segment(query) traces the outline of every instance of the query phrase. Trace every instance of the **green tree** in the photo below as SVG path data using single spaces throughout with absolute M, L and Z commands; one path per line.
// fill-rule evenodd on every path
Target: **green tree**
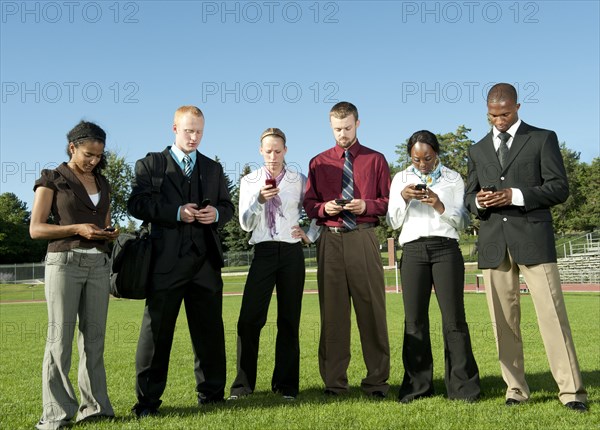
M 13 193 L 4 193 L 0 195 L 0 264 L 9 264 L 30 262 L 43 260 L 46 250 L 47 242 L 40 240 L 32 240 L 29 234 L 30 213 L 27 209 L 27 205 L 23 202 Z
M 585 221 L 579 226 L 580 230 L 587 230 L 589 231 L 600 228 L 600 157 L 595 157 L 590 165 L 584 164 L 583 167 L 582 179 L 580 183 L 581 193 L 583 197 L 583 201 L 581 206 L 579 212 L 586 215 Z
M 575 227 L 579 222 L 572 217 L 578 218 L 578 209 L 582 202 L 582 198 L 580 188 L 581 173 L 580 152 L 574 151 L 567 148 L 565 142 L 560 142 L 560 149 L 565 167 L 569 185 L 569 197 L 564 203 L 553 206 L 551 210 L 553 216 L 554 228 L 556 233 L 564 233 L 578 229 Z
M 111 186 L 111 217 L 113 225 L 119 225 L 124 224 L 131 220 L 127 210 L 127 201 L 131 192 L 131 184 L 134 178 L 134 172 L 132 166 L 126 161 L 124 157 L 120 157 L 117 153 L 108 151 L 106 155 L 107 161 L 107 166 L 103 172 Z
M 600 205 L 600 158 L 596 157 L 589 166 L 587 163 L 579 163 L 576 170 L 572 173 L 576 178 L 569 176 L 570 192 L 570 196 L 565 204 L 572 203 L 568 214 L 553 213 L 555 223 L 562 224 L 563 219 L 556 219 L 560 216 L 566 216 L 568 221 L 567 226 L 569 231 L 591 231 L 600 227 L 600 212 L 598 208 Z
M 239 221 L 239 183 L 236 184 L 228 178 L 232 203 L 234 204 L 235 208 L 233 219 L 225 225 L 221 232 L 221 238 L 225 251 L 232 252 L 247 251 L 251 249 L 251 245 L 248 244 L 251 234 L 242 230 Z M 245 165 L 242 170 L 241 177 L 249 174 L 251 170 L 249 166 Z
M 590 231 L 600 226 L 600 215 L 598 208 L 600 201 L 600 159 L 595 158 L 590 165 L 580 161 L 580 152 L 569 149 L 563 141 L 560 148 L 564 163 L 569 185 L 569 197 L 564 203 L 551 208 L 555 231 L 562 234 L 572 232 Z
M 472 130 L 461 124 L 454 133 L 448 133 L 441 135 L 436 135 L 440 144 L 441 162 L 447 167 L 460 173 L 464 180 L 467 176 L 468 148 L 476 142 L 468 137 L 468 133 Z

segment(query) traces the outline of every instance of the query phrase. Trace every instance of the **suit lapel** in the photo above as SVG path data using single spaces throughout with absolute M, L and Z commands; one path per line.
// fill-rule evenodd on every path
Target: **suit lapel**
M 486 158 L 493 160 L 497 163 L 500 170 L 502 172 L 506 171 L 517 157 L 520 152 L 524 147 L 529 138 L 528 131 L 529 127 L 526 123 L 522 122 L 513 138 L 506 163 L 503 169 L 501 166 L 494 146 L 493 137 L 493 133 L 491 130 L 483 140 L 484 144 L 482 150 Z
M 196 164 L 198 168 L 198 176 L 201 184 L 202 196 L 206 197 L 209 189 L 210 189 L 209 185 L 211 179 L 208 174 L 207 175 L 209 166 L 207 159 L 203 155 L 196 151 L 197 158 L 196 159 Z
M 517 156 L 524 147 L 526 143 L 530 137 L 528 133 L 529 128 L 527 124 L 522 122 L 518 129 L 514 137 L 509 151 L 508 158 L 505 166 L 503 170 L 506 170 L 517 157 Z
M 177 192 L 181 198 L 184 198 L 182 189 L 181 185 L 182 177 L 183 173 L 178 165 L 173 158 L 169 150 L 167 149 L 165 154 L 167 163 L 166 164 L 165 177 L 172 183 L 173 187 Z
M 493 133 L 490 131 L 483 139 L 482 151 L 486 159 L 491 160 L 495 160 L 500 168 L 500 165 L 494 145 L 493 138 Z
M 97 206 L 93 204 L 85 188 L 66 164 L 67 163 L 63 163 L 58 166 L 56 170 L 68 181 L 72 189 L 75 196 L 80 199 L 83 204 L 92 210 L 96 210 Z M 98 184 L 99 190 L 101 186 Z M 98 183 L 98 180 L 95 181 Z M 101 198 L 105 196 L 101 196 Z

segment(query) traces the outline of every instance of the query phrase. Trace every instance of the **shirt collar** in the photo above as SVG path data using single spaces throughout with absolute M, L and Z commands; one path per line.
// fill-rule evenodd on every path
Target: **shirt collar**
M 358 140 L 358 138 L 356 141 L 349 149 L 353 159 L 356 157 L 360 150 L 361 146 Z M 339 158 L 343 157 L 346 150 L 341 147 L 336 143 L 335 147 L 334 148 L 336 154 Z
M 511 136 L 513 139 L 515 135 L 517 130 L 521 124 L 521 119 L 518 119 L 507 131 Z M 492 130 L 493 130 L 493 135 L 495 139 L 499 139 L 498 134 L 501 132 L 494 126 Z
M 181 164 L 183 163 L 183 159 L 186 154 L 182 151 L 177 146 L 173 144 L 170 149 L 172 154 L 180 165 Z M 194 165 L 196 161 L 197 153 L 197 151 L 193 151 L 192 153 L 188 154 L 190 157 L 192 161 L 192 165 Z

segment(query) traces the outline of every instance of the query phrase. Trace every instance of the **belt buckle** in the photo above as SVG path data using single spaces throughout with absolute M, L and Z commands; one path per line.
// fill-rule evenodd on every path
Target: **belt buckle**
M 329 230 L 334 233 L 337 234 L 345 233 L 347 230 L 348 232 L 347 228 L 343 227 L 329 227 Z

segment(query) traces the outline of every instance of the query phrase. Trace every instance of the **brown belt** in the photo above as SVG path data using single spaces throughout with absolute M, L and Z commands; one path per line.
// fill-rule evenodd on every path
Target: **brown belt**
M 376 227 L 376 223 L 360 223 L 362 224 L 357 224 L 356 228 L 351 230 L 346 227 L 340 226 L 342 227 L 338 227 L 328 226 L 327 228 L 330 232 L 337 233 L 344 233 L 359 229 L 364 229 Z

